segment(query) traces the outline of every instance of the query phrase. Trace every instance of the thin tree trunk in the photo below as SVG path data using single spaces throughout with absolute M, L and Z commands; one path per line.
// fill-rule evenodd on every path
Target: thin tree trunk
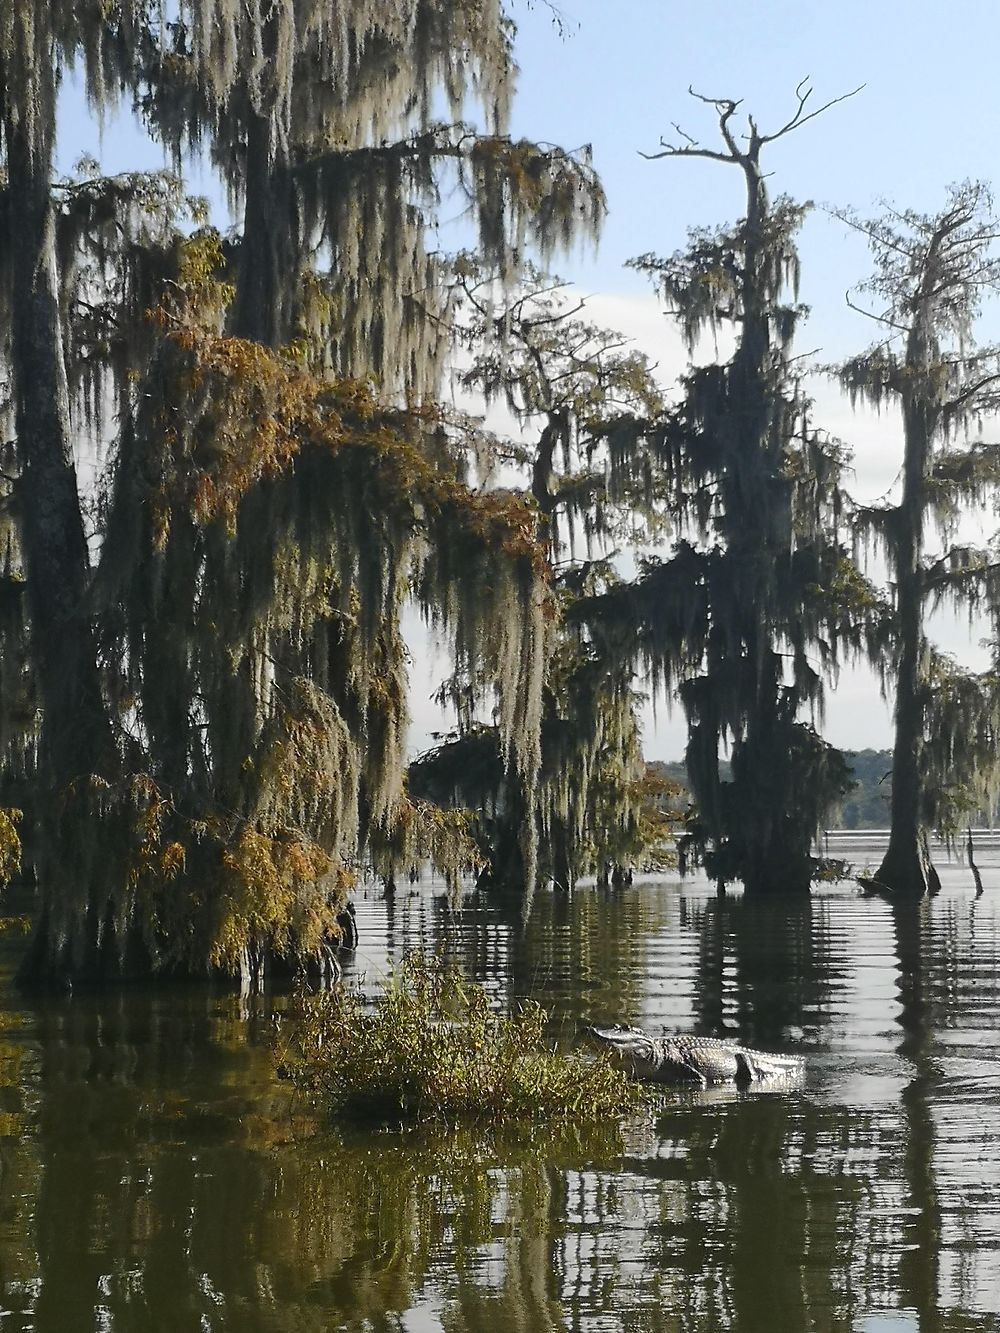
M 896 515 L 897 537 L 895 566 L 899 646 L 893 756 L 890 841 L 876 879 L 896 896 L 920 898 L 928 891 L 931 874 L 923 826 L 921 757 L 924 727 L 924 710 L 920 692 L 920 661 L 923 649 L 922 621 L 924 588 L 921 564 L 925 481 L 930 456 L 932 431 L 925 405 L 912 399 L 904 402 L 905 453 L 903 495 Z M 916 325 L 907 345 L 907 365 L 919 365 L 924 356 L 920 326 Z
M 928 864 L 922 845 L 920 811 L 921 796 L 920 753 L 922 744 L 923 712 L 917 689 L 915 656 L 907 649 L 904 635 L 901 646 L 895 714 L 890 840 L 876 878 L 891 892 L 905 897 L 920 898 L 928 889 Z
M 6 123 L 8 189 L 16 207 L 9 235 L 13 276 L 11 342 L 19 479 L 17 491 L 34 664 L 42 707 L 39 771 L 38 844 L 42 850 L 37 865 L 40 902 L 32 943 L 19 974 L 29 984 L 65 984 L 80 964 L 88 971 L 100 968 L 99 955 L 110 942 L 105 931 L 104 898 L 96 900 L 85 872 L 81 883 L 73 879 L 73 848 L 46 826 L 70 785 L 92 774 L 109 781 L 117 777 L 118 757 L 97 666 L 95 634 L 89 608 L 90 568 L 74 462 L 59 305 L 54 212 L 50 189 L 52 147 L 50 119 L 41 111 L 36 117 Z M 54 106 L 54 76 L 45 51 L 35 67 L 42 87 L 36 91 L 40 107 Z M 65 911 L 68 893 L 84 898 L 85 911 Z
M 552 556 L 555 541 L 554 516 L 558 502 L 554 489 L 554 453 L 557 442 L 565 430 L 565 423 L 562 413 L 549 412 L 546 425 L 541 434 L 532 468 L 532 493 L 539 511 L 536 533 L 537 540 Z
M 235 336 L 276 348 L 289 341 L 292 335 L 291 319 L 297 270 L 292 253 L 291 186 L 287 168 L 274 160 L 271 126 L 266 116 L 253 116 L 248 127 L 245 186 L 244 220 L 231 329 Z
M 63 359 L 54 240 L 54 218 L 49 186 L 50 162 L 18 127 L 7 127 L 8 189 L 16 205 L 15 223 L 11 228 L 13 283 L 12 354 L 18 460 L 21 471 L 18 494 L 34 657 L 43 707 L 41 755 L 45 778 L 58 787 L 87 772 L 113 777 L 116 762 L 111 730 L 99 682 L 93 628 L 88 612 L 89 566 L 70 431 L 68 393 Z

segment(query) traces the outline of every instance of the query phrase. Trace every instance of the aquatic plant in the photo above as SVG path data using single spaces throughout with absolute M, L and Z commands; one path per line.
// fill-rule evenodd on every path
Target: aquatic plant
M 279 1072 L 340 1113 L 390 1120 L 485 1118 L 489 1120 L 526 1119 L 619 1120 L 636 1110 L 642 1092 L 604 1058 L 554 1049 L 545 1036 L 547 1014 L 537 1002 L 523 1001 L 509 1013 L 498 1012 L 484 988 L 438 960 L 411 953 L 386 977 L 373 1004 L 369 1005 L 360 991 L 344 986 L 313 994 L 300 993 L 283 1033 Z

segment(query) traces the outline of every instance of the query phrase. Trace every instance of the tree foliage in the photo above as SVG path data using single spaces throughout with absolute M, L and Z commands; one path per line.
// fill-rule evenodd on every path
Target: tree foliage
M 498 440 L 479 469 L 515 469 L 536 510 L 538 539 L 550 556 L 560 618 L 543 686 L 540 780 L 532 812 L 543 850 L 540 871 L 567 888 L 582 874 L 623 878 L 649 855 L 665 831 L 652 815 L 638 719 L 639 701 L 631 664 L 574 612 L 584 598 L 621 581 L 612 557 L 618 542 L 649 541 L 662 526 L 665 506 L 652 481 L 647 458 L 618 443 L 628 423 L 660 412 L 663 400 L 649 363 L 619 334 L 586 320 L 584 302 L 574 302 L 561 283 L 532 268 L 520 288 L 501 300 L 490 275 L 466 255 L 457 264 L 456 336 L 470 359 L 460 374 L 464 389 L 478 391 L 487 405 L 502 402 L 520 429 L 519 437 Z M 458 707 L 459 732 L 420 758 L 410 769 L 414 789 L 441 802 L 473 808 L 489 879 L 523 879 L 523 867 L 511 853 L 511 831 L 523 817 L 528 802 L 502 764 L 497 736 L 467 708 L 468 679 L 452 678 L 442 692 Z
M 679 536 L 669 559 L 649 558 L 636 582 L 595 600 L 583 611 L 683 704 L 688 724 L 687 764 L 697 808 L 683 844 L 686 853 L 703 860 L 720 884 L 739 878 L 750 892 L 808 888 L 813 868 L 809 845 L 825 814 L 847 787 L 847 771 L 840 755 L 821 739 L 813 724 L 822 717 L 824 683 L 845 652 L 860 652 L 879 631 L 879 598 L 856 572 L 840 542 L 842 447 L 813 427 L 791 348 L 804 309 L 798 302 L 798 260 L 794 240 L 805 209 L 784 198 L 770 199 L 760 158 L 765 145 L 805 123 L 808 92 L 800 90 L 797 114 L 775 134 L 763 134 L 751 117 L 742 137 L 734 128 L 738 102 L 707 99 L 717 114 L 722 149 L 703 148 L 689 137 L 653 156 L 710 158 L 740 170 L 747 210 L 736 226 L 694 232 L 687 248 L 670 257 L 644 256 L 633 263 L 652 278 L 693 352 L 702 336 L 731 328 L 736 348 L 728 361 L 692 366 L 685 378 L 683 403 L 635 429 L 636 444 L 649 452 L 665 482 Z M 719 767 L 727 749 L 732 759 L 727 774 Z
M 975 325 L 985 293 L 995 290 L 1000 279 L 1000 260 L 995 251 L 998 228 L 989 194 L 983 185 L 968 183 L 951 189 L 945 208 L 933 216 L 890 209 L 872 221 L 840 215 L 869 238 L 876 272 L 861 288 L 884 335 L 877 344 L 839 369 L 839 378 L 854 399 L 877 406 L 900 405 L 905 446 L 899 500 L 859 509 L 855 519 L 861 536 L 885 554 L 893 581 L 893 643 L 890 659 L 895 691 L 895 732 L 890 844 L 876 879 L 893 893 L 918 897 L 937 881 L 926 847 L 929 827 L 951 833 L 972 810 L 995 805 L 1000 731 L 1000 694 L 996 669 L 971 673 L 934 648 L 925 631 L 928 611 L 947 602 L 990 617 L 995 626 L 1000 608 L 1000 557 L 992 546 L 976 547 L 957 540 L 956 523 L 965 504 L 995 502 L 1000 474 L 1000 446 L 982 437 L 969 438 L 973 427 L 1000 407 L 1000 348 L 976 346 Z M 926 548 L 935 528 L 945 545 L 935 553 Z
M 7 247 L 0 262 L 5 361 L 12 387 L 16 508 L 8 507 L 3 704 L 6 772 L 29 783 L 40 913 L 26 973 L 51 982 L 220 966 L 255 982 L 269 956 L 328 966 L 344 892 L 367 861 L 387 871 L 431 853 L 451 877 L 478 858 L 462 819 L 409 798 L 404 781 L 407 652 L 399 616 L 411 596 L 440 630 L 482 707 L 495 708 L 499 761 L 532 801 L 540 760 L 541 682 L 554 610 L 533 514 L 518 495 L 466 486 L 459 438 L 469 431 L 432 402 L 441 378 L 439 311 L 426 308 L 440 270 L 424 239 L 440 199 L 457 190 L 475 214 L 483 253 L 504 282 L 513 282 L 524 243 L 553 248 L 599 224 L 604 200 L 586 155 L 504 138 L 512 74 L 511 25 L 498 2 L 293 5 L 186 0 L 175 7 L 0 4 L 4 85 L 0 114 Z M 98 106 L 130 93 L 153 135 L 175 155 L 175 172 L 100 179 L 86 163 L 79 179 L 51 184 L 55 89 L 62 69 L 79 57 Z M 178 181 L 187 153 L 202 148 L 222 172 L 243 222 L 236 239 L 218 237 Z M 96 495 L 81 480 L 77 459 L 116 434 Z M 527 816 L 514 825 L 521 863 L 533 879 L 536 829 Z M 479 104 L 482 133 L 464 120 Z
M 996 282 L 992 220 L 982 187 L 959 186 L 938 218 L 896 213 L 866 224 L 877 267 L 866 289 L 889 336 L 839 372 L 856 398 L 902 404 L 907 453 L 900 504 L 846 507 L 841 488 L 845 449 L 814 426 L 793 343 L 801 320 L 796 236 L 805 208 L 768 192 L 762 152 L 818 114 L 802 85 L 791 118 L 774 132 L 737 131 L 738 102 L 710 99 L 722 144 L 707 149 L 685 134 L 653 157 L 710 159 L 740 170 L 746 213 L 735 225 L 698 230 L 675 256 L 639 258 L 693 353 L 678 399 L 668 401 L 645 358 L 590 316 L 543 267 L 559 248 L 598 232 L 606 203 L 588 152 L 509 138 L 514 27 L 500 0 L 179 1 L 169 6 L 0 0 L 0 366 L 5 387 L 0 475 L 0 873 L 24 863 L 38 881 L 38 917 L 25 975 L 51 982 L 222 967 L 256 983 L 270 958 L 330 971 L 344 894 L 366 868 L 390 878 L 429 856 L 454 886 L 469 869 L 530 899 L 539 871 L 568 887 L 583 873 L 624 878 L 669 826 L 668 802 L 643 765 L 638 709 L 645 683 L 680 699 L 688 721 L 687 762 L 696 804 L 683 849 L 752 891 L 809 885 L 812 835 L 849 780 L 842 758 L 820 737 L 824 691 L 845 655 L 869 653 L 897 685 L 893 844 L 883 879 L 917 891 L 926 880 L 925 828 L 955 826 L 963 810 L 993 796 L 997 725 L 996 672 L 965 674 L 932 648 L 922 627 L 925 609 L 950 601 L 996 617 L 999 557 L 960 537 L 962 507 L 994 496 L 997 446 L 961 433 L 997 405 L 998 354 L 971 339 L 981 292 Z M 54 181 L 56 89 L 75 65 L 98 112 L 129 98 L 174 169 L 103 178 L 91 162 Z M 451 672 L 441 688 L 457 730 L 405 773 L 408 661 L 400 617 L 411 602 L 449 648 Z M 182 185 L 190 154 L 204 153 L 224 180 L 239 227 L 224 237 Z M 446 367 L 488 409 L 502 404 L 518 427 L 505 438 L 440 399 Z M 846 528 L 886 552 L 895 582 L 891 609 L 847 554 Z M 477 252 L 449 258 L 428 239 L 441 218 L 459 211 L 475 234 Z M 699 365 L 700 340 L 729 330 L 733 354 Z M 931 521 L 945 534 L 940 553 L 924 551 Z M 623 550 L 640 572 L 623 577 Z

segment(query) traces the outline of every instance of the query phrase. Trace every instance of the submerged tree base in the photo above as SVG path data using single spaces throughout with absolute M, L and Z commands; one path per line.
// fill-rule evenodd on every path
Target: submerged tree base
M 383 983 L 381 993 L 371 1008 L 359 992 L 343 988 L 298 998 L 279 1071 L 309 1094 L 341 1112 L 389 1121 L 439 1119 L 618 1121 L 636 1110 L 642 1092 L 606 1059 L 556 1051 L 544 1040 L 545 1011 L 534 1002 L 525 1002 L 511 1015 L 496 1013 L 485 990 L 442 964 L 411 953 Z
M 931 860 L 926 834 L 919 834 L 915 837 L 890 839 L 890 843 L 878 871 L 868 882 L 875 890 L 895 899 L 919 899 L 928 894 L 933 895 L 940 891 L 941 885 L 938 873 Z

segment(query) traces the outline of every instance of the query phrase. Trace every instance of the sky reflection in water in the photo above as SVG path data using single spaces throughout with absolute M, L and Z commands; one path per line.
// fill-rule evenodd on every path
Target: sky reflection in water
M 554 1011 L 557 1036 L 571 1041 L 581 1020 L 736 1035 L 750 1044 L 805 1053 L 809 1069 L 802 1089 L 766 1096 L 686 1093 L 661 1099 L 640 1124 L 588 1130 L 370 1132 L 315 1124 L 271 1076 L 269 1003 L 182 989 L 24 1004 L 7 987 L 0 1044 L 0 1330 L 290 1330 L 592 1331 L 839 1330 L 862 1333 L 996 1329 L 1000 1324 L 1000 1039 L 1000 868 L 981 852 L 987 894 L 975 902 L 967 870 L 946 867 L 942 896 L 905 912 L 836 885 L 803 904 L 717 901 L 704 883 L 650 882 L 610 896 L 586 888 L 571 899 L 541 896 L 526 933 L 496 910 L 471 904 L 454 916 L 436 887 L 358 904 L 363 946 L 354 965 L 370 985 L 404 947 L 443 947 L 500 998 L 531 993 Z

